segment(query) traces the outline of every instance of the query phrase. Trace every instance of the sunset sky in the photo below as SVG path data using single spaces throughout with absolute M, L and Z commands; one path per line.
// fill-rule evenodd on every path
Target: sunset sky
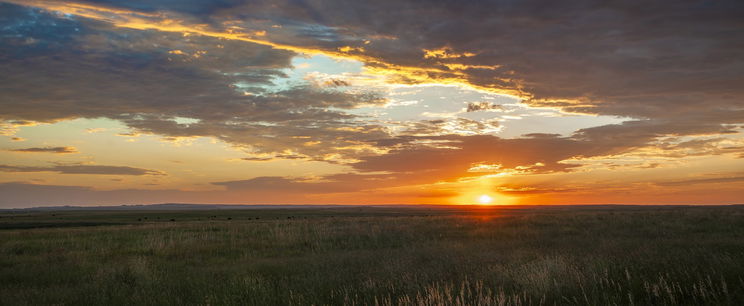
M 0 208 L 69 205 L 105 205 L 166 203 L 287 204 L 474 204 L 485 194 L 493 204 L 744 204 L 744 4 L 740 1 L 535 1 L 291 0 L 281 1 L 203 0 L 0 0 Z

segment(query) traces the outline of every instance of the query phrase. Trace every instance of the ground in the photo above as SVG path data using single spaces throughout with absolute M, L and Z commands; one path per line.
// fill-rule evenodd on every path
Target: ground
M 675 206 L 586 206 L 530 207 L 419 206 L 415 207 L 328 207 L 230 210 L 24 211 L 0 211 L 0 305 L 54 304 L 61 305 L 363 305 L 367 304 L 396 305 L 546 305 L 743 304 L 744 296 L 744 206 L 683 207 Z

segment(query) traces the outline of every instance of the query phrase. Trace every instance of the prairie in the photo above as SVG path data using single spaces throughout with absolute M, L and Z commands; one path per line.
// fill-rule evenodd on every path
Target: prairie
M 10 211 L 0 212 L 0 305 L 456 305 L 740 305 L 744 303 L 744 206 L 566 206 L 546 207 L 401 206 L 395 207 L 340 207 L 270 208 L 232 210 Z

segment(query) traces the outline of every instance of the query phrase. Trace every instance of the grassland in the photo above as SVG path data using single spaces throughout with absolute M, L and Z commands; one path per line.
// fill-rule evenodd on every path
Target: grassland
M 605 207 L 480 208 L 476 207 L 390 207 L 183 211 L 84 211 L 0 212 L 0 304 L 5 305 L 332 305 L 644 305 L 744 305 L 744 206 L 694 207 Z

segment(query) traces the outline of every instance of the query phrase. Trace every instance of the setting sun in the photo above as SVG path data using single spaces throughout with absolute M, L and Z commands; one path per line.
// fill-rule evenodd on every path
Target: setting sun
M 484 195 L 486 194 L 479 196 L 478 201 L 482 204 L 489 204 L 491 203 L 493 199 L 488 195 Z

